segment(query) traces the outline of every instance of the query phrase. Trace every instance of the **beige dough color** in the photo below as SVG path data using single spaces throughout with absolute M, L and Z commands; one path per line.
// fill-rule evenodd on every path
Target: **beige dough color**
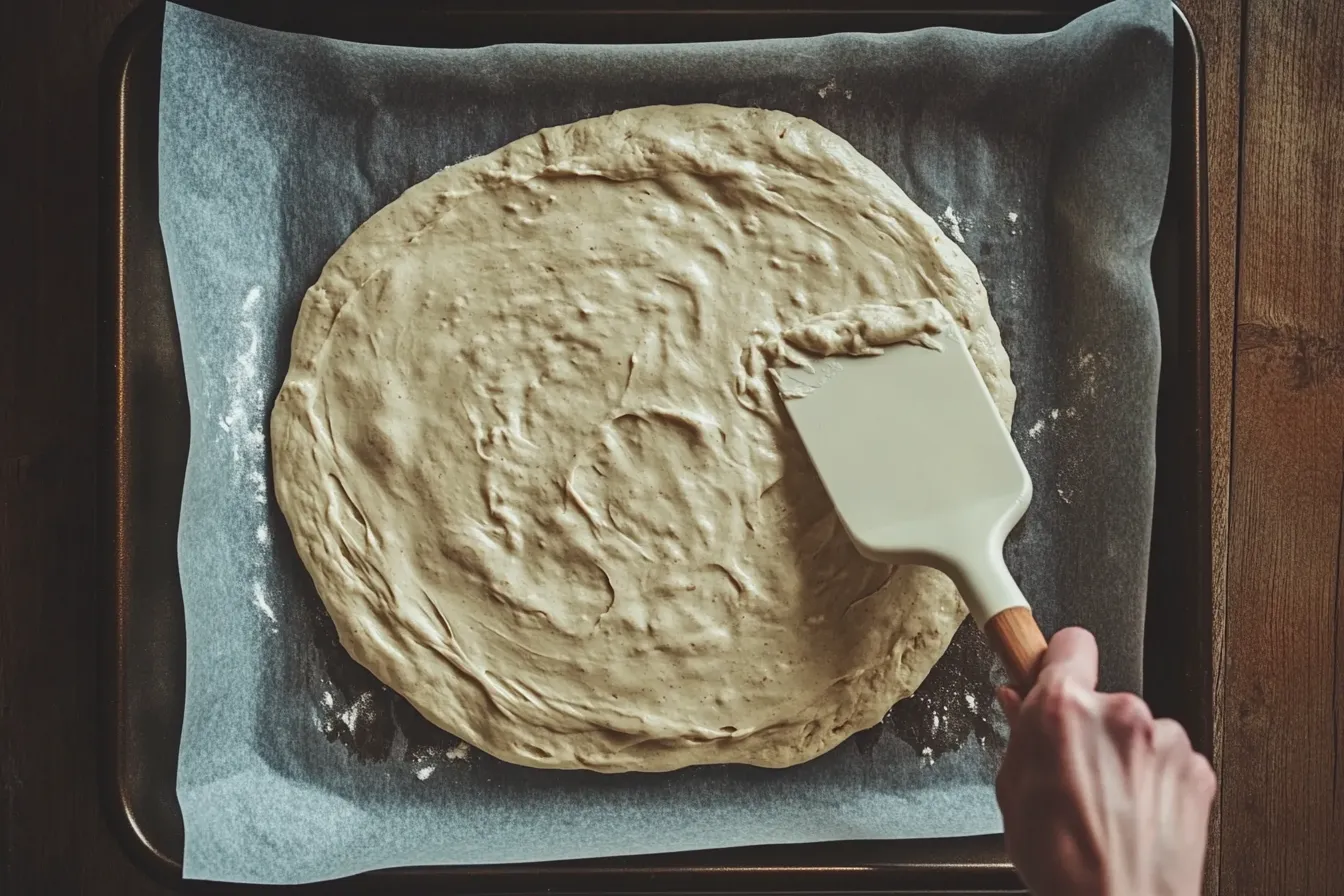
M 300 554 L 351 655 L 442 727 L 497 757 L 528 766 L 653 771 L 721 761 L 783 767 L 813 758 L 872 724 L 920 684 L 966 614 L 952 583 L 936 571 L 868 562 L 852 548 L 773 390 L 771 366 L 808 351 L 869 352 L 884 342 L 920 339 L 935 316 L 960 327 L 1006 421 L 1015 401 L 1006 357 L 974 265 L 881 171 L 840 138 L 809 120 L 773 111 L 696 105 L 633 109 L 544 131 L 437 173 L 374 215 L 336 252 L 304 299 L 292 342 L 292 362 L 271 417 L 275 488 Z M 936 299 L 951 315 L 921 313 L 920 299 Z

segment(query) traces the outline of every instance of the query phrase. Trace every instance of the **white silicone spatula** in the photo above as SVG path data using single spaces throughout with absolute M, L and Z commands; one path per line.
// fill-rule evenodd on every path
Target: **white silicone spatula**
M 955 582 L 972 615 L 1004 663 L 1013 683 L 1024 692 L 1030 688 L 1046 645 L 1044 639 L 1002 556 L 1004 540 L 1029 505 L 1032 490 L 1029 475 L 960 334 L 960 329 L 951 323 L 928 340 L 930 346 L 902 343 L 886 347 L 880 356 L 819 358 L 810 369 L 779 370 L 781 391 L 786 407 L 849 534 L 862 554 L 882 563 L 927 565 L 945 572 Z

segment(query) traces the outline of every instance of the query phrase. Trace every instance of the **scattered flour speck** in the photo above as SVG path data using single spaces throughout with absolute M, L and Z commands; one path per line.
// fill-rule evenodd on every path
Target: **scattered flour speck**
M 1036 421 L 1029 429 L 1027 433 L 1029 437 L 1034 438 L 1038 437 L 1043 430 L 1046 422 L 1042 419 Z
M 1058 420 L 1060 413 L 1059 409 L 1055 408 L 1050 411 L 1050 418 L 1053 422 L 1053 420 Z
M 1056 489 L 1059 498 L 1066 504 L 1071 504 L 1071 493 L 1067 493 L 1062 489 Z
M 926 746 L 921 750 L 921 755 L 925 763 L 929 765 L 934 764 L 933 752 L 931 747 Z
M 365 692 L 343 712 L 339 713 L 339 717 L 349 731 L 354 732 L 361 716 L 365 713 L 372 703 L 372 692 Z
M 259 579 L 252 582 L 252 602 L 266 617 L 270 622 L 275 623 L 277 619 L 276 615 L 267 598 L 266 590 L 263 584 Z
M 817 94 L 820 98 L 824 99 L 831 93 L 837 90 L 838 86 L 835 79 L 832 79 L 818 89 Z
M 961 218 L 955 212 L 951 205 L 948 205 L 942 214 L 937 220 L 945 229 L 950 237 L 959 243 L 964 244 L 965 239 L 961 226 L 963 222 Z
M 330 709 L 334 707 L 334 696 L 329 690 L 322 695 L 321 702 L 325 708 Z
M 1018 221 L 1019 217 L 1018 213 L 1014 211 L 1010 211 L 1007 215 L 1007 218 L 1010 223 L 1015 223 Z
M 461 761 L 469 758 L 471 750 L 470 745 L 465 742 L 462 742 L 445 752 L 445 758 L 452 761 Z
M 1070 372 L 1073 378 L 1078 384 L 1083 394 L 1090 398 L 1096 396 L 1097 382 L 1097 372 L 1099 365 L 1097 357 L 1091 351 L 1075 357 L 1070 364 Z M 1102 362 L 1106 361 L 1103 356 Z
M 968 707 L 972 712 L 978 712 L 978 708 L 977 701 L 974 695 L 970 693 L 965 693 L 965 700 Z
M 416 778 L 421 781 L 427 780 L 436 770 L 436 766 L 432 765 L 427 765 L 417 769 L 414 773 Z

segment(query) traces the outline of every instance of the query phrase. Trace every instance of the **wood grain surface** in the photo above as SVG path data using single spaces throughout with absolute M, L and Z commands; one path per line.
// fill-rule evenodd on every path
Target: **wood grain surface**
M 1344 894 L 1344 626 L 1340 623 L 1344 502 L 1344 5 L 1334 0 L 1185 0 L 1205 53 L 1209 164 L 1216 688 L 1215 759 L 1222 782 L 1205 892 L 1235 894 Z M 0 56 L 0 195 L 6 219 L 0 251 L 6 278 L 0 308 L 0 894 L 172 892 L 134 867 L 110 834 L 98 804 L 97 592 L 95 510 L 97 174 L 96 71 L 108 38 L 135 0 L 8 0 L 1 11 L 9 44 Z
M 1025 695 L 1033 686 L 1046 650 L 1046 641 L 1030 609 L 1026 607 L 1014 607 L 1003 611 L 989 620 L 984 627 L 984 634 L 1019 694 Z
M 1233 426 L 1222 695 L 1220 888 L 1225 893 L 1344 893 L 1344 781 L 1341 776 L 1344 629 L 1340 622 L 1341 533 L 1344 529 L 1344 122 L 1344 6 L 1335 0 L 1249 3 L 1244 26 L 1241 200 L 1239 216 Z

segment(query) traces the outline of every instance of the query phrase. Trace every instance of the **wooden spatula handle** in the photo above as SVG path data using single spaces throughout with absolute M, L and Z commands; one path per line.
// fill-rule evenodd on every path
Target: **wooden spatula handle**
M 1024 697 L 1035 681 L 1042 658 L 1046 650 L 1046 642 L 1029 608 L 1025 607 L 1011 607 L 991 618 L 983 629 L 993 649 L 1005 665 L 1012 683 Z

